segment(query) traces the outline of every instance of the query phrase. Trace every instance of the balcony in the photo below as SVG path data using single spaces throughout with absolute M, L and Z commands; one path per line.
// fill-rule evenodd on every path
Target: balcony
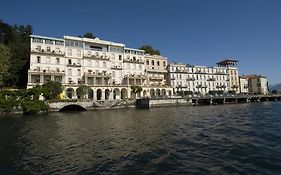
M 226 86 L 224 85 L 220 85 L 216 86 L 216 88 L 226 88 Z
M 67 67 L 81 67 L 81 64 L 77 64 L 73 63 L 74 64 L 67 64 Z
M 40 70 L 35 69 L 31 70 L 28 70 L 28 73 L 31 74 L 41 74 L 56 75 L 65 75 L 65 71 L 63 69 L 62 71 L 58 70 L 44 70 L 46 69 Z
M 161 81 L 165 79 L 162 77 L 150 77 L 150 80 L 160 80 Z
M 115 65 L 110 68 L 113 70 L 122 70 L 122 67 L 120 66 Z
M 144 60 L 137 59 L 127 58 L 128 59 L 123 59 L 123 62 L 133 63 L 138 64 L 144 64 Z
M 236 85 L 233 85 L 232 88 L 238 88 L 240 86 Z
M 60 56 L 64 56 L 64 52 L 60 51 L 61 50 L 58 51 L 54 50 L 50 51 L 46 51 L 43 49 L 39 50 L 37 49 L 33 49 L 32 48 L 31 53 L 36 54 L 51 55 Z
M 149 73 L 167 73 L 167 70 L 162 70 L 164 69 L 160 70 L 162 69 L 147 69 L 149 70 L 145 70 Z
M 84 73 L 84 77 L 98 77 L 111 78 L 111 73 L 107 73 L 106 71 L 101 72 L 103 73 L 90 72 L 86 72 Z
M 146 75 L 142 74 L 134 75 L 136 74 L 132 74 L 128 75 L 125 75 L 124 78 L 127 79 L 125 78 L 134 79 L 145 79 L 148 77 Z
M 96 55 L 84 55 L 83 58 L 87 58 L 99 60 L 110 60 L 110 57 L 106 55 L 100 55 L 102 56 Z

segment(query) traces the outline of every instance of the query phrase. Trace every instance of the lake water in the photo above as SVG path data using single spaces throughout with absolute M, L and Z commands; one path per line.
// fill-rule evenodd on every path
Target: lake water
M 0 174 L 126 174 L 238 174 L 281 174 L 281 102 L 266 102 L 262 103 L 253 103 L 207 106 L 172 107 L 154 108 L 147 110 L 128 109 L 104 111 L 95 111 L 76 113 L 60 113 L 40 114 L 32 116 L 16 116 L 0 118 Z

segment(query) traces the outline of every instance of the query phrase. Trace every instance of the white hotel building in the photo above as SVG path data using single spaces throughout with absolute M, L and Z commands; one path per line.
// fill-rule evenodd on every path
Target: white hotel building
M 76 89 L 81 85 L 86 85 L 90 87 L 88 98 L 95 100 L 120 99 L 133 98 L 135 95 L 131 90 L 131 85 L 137 85 L 142 86 L 143 91 L 138 94 L 135 94 L 139 97 L 151 96 L 150 92 L 160 92 L 159 96 L 168 96 L 172 95 L 172 88 L 165 86 L 149 86 L 149 81 L 147 73 L 145 70 L 145 64 L 144 51 L 136 49 L 126 48 L 124 44 L 107 41 L 96 38 L 95 39 L 67 36 L 62 39 L 33 35 L 31 35 L 31 44 L 30 67 L 28 74 L 28 88 L 30 88 L 37 84 L 41 85 L 49 80 L 61 82 L 64 88 L 64 94 L 70 98 L 76 98 L 80 96 L 76 93 Z
M 189 93 L 187 92 L 198 93 L 205 95 L 211 91 L 220 91 L 227 92 L 229 89 L 229 75 L 226 67 L 216 67 L 196 66 L 192 66 L 184 64 L 178 64 L 174 63 L 168 65 L 168 77 L 167 81 L 172 85 L 175 94 L 180 94 L 178 93 L 187 94 Z

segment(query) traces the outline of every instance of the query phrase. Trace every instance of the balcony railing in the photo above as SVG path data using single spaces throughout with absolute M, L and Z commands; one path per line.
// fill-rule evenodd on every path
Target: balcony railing
M 65 71 L 63 69 L 62 71 L 58 70 L 44 70 L 46 69 L 40 70 L 34 69 L 32 70 L 28 70 L 28 73 L 33 74 L 39 74 L 37 73 L 42 74 L 50 74 L 61 75 L 65 75 Z
M 144 60 L 137 59 L 127 58 L 128 59 L 123 59 L 123 62 L 126 62 L 140 64 L 144 64 Z
M 87 58 L 101 60 L 108 60 L 111 58 L 109 56 L 105 55 L 85 55 L 82 57 Z
M 111 77 L 111 73 L 108 73 L 104 71 L 105 72 L 100 73 L 99 71 L 99 73 L 93 72 L 85 72 L 84 75 L 86 77 L 105 77 L 110 78 Z
M 81 67 L 81 64 L 77 64 L 73 63 L 74 64 L 67 64 L 67 67 Z
M 64 56 L 64 52 L 60 51 L 53 50 L 51 51 L 47 51 L 43 49 L 40 50 L 36 49 L 32 49 L 31 52 L 32 53 L 48 55 L 55 55 Z
M 113 66 L 112 65 L 111 69 L 118 70 L 122 70 L 122 67 L 120 66 L 115 66 L 117 65 Z
M 226 86 L 224 85 L 220 85 L 216 86 L 216 88 L 226 88 Z

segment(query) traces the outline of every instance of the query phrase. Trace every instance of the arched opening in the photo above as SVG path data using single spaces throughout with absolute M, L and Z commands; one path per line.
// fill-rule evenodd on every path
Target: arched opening
M 136 94 L 138 99 L 139 98 L 141 97 L 141 92 L 139 92 Z
M 97 91 L 97 100 L 101 100 L 102 96 L 102 91 L 103 90 L 99 89 Z
M 153 97 L 151 98 L 155 97 L 155 90 L 154 89 L 150 89 L 150 97 Z
M 110 91 L 111 90 L 107 89 L 105 91 L 105 100 L 108 100 L 110 95 Z
M 115 88 L 113 92 L 113 99 L 120 99 L 120 90 L 116 88 Z
M 73 98 L 74 94 L 74 89 L 72 88 L 67 88 L 66 91 L 66 96 L 71 99 Z
M 85 111 L 87 110 L 83 107 L 79 105 L 73 104 L 65 106 L 58 111 L 60 112 L 66 112 L 81 111 Z
M 130 92 L 130 97 L 134 99 L 136 98 L 136 95 L 133 91 L 132 89 Z
M 128 98 L 128 93 L 126 89 L 124 87 L 121 91 L 121 99 L 123 99 L 123 100 L 127 98 Z
M 156 92 L 156 96 L 159 96 L 157 97 L 161 96 L 160 89 L 157 89 Z
M 143 97 L 147 97 L 147 91 L 145 89 L 143 92 Z
M 164 89 L 161 90 L 161 95 L 164 96 L 166 96 L 166 90 Z
M 94 90 L 90 89 L 88 91 L 88 98 L 93 100 L 93 91 Z
M 168 92 L 169 96 L 172 96 L 172 91 L 170 89 Z

